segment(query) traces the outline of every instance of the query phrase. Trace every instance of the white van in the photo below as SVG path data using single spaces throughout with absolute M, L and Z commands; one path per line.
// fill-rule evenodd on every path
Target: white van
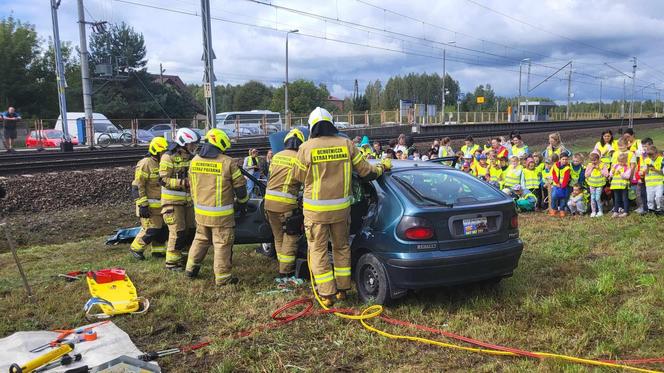
M 122 133 L 119 128 L 112 123 L 105 115 L 98 113 L 93 113 L 93 120 L 95 143 L 97 143 L 100 135 L 104 133 L 109 133 L 113 139 L 119 138 Z M 84 112 L 67 112 L 67 126 L 70 136 L 79 139 L 87 138 L 84 127 L 78 124 L 79 119 L 83 119 L 84 124 L 85 114 Z M 62 120 L 61 116 L 59 116 L 55 125 L 55 129 L 58 130 L 63 131 Z
M 281 119 L 280 113 L 267 110 L 254 110 L 250 111 L 226 112 L 216 114 L 216 127 L 235 134 L 236 127 L 236 123 L 239 123 L 240 131 L 241 136 L 248 134 L 255 135 L 263 135 L 266 131 L 261 127 L 263 117 L 265 117 L 267 124 L 267 128 L 268 134 L 280 131 L 283 127 Z

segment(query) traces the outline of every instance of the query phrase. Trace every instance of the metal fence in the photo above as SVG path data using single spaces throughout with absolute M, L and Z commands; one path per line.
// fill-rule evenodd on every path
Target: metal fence
M 119 137 L 126 133 L 123 145 L 133 145 L 146 144 L 155 136 L 163 136 L 170 140 L 178 128 L 193 128 L 203 136 L 206 123 L 205 119 L 193 118 L 183 118 L 171 119 L 155 118 L 127 119 L 119 118 L 105 119 L 97 118 L 88 123 L 79 118 L 68 119 L 69 134 L 77 145 L 90 145 L 90 137 L 95 145 L 99 144 L 100 138 L 120 143 Z M 359 112 L 333 113 L 334 121 L 340 129 L 402 125 L 425 124 L 433 125 L 452 124 L 506 123 L 513 120 L 506 112 L 451 112 L 439 113 L 435 116 L 417 116 L 413 110 L 402 112 L 396 109 L 377 112 Z M 308 115 L 270 118 L 264 115 L 253 119 L 236 119 L 218 121 L 217 126 L 227 132 L 231 138 L 237 139 L 263 136 L 295 126 L 308 126 Z M 38 148 L 47 147 L 59 147 L 58 137 L 62 136 L 62 132 L 54 132 L 49 130 L 63 131 L 62 124 L 56 119 L 25 119 L 18 123 L 15 147 L 19 148 L 26 147 Z M 621 119 L 621 113 L 570 113 L 569 119 L 565 113 L 549 113 L 549 121 L 607 119 Z M 661 117 L 662 113 L 635 113 L 633 118 L 654 118 Z M 130 144 L 126 144 L 128 137 Z

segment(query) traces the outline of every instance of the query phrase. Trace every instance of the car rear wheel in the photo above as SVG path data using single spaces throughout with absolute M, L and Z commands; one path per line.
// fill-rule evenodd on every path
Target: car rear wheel
M 360 257 L 357 263 L 355 273 L 355 279 L 360 299 L 366 303 L 388 304 L 392 301 L 391 292 L 386 270 L 384 266 L 376 256 L 370 253 L 366 253 Z

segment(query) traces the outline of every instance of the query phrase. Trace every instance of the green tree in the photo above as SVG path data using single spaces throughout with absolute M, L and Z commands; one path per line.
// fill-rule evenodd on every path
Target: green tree
M 289 108 L 290 112 L 299 115 L 307 114 L 318 106 L 323 107 L 331 111 L 338 109 L 332 105 L 328 103 L 329 92 L 327 88 L 323 83 L 316 86 L 314 82 L 306 80 L 300 79 L 289 84 Z M 272 111 L 284 112 L 284 87 L 282 86 L 274 91 L 271 107 Z
M 24 23 L 11 17 L 0 19 L 0 108 L 5 108 L 10 105 L 20 108 L 32 99 L 33 85 L 30 76 L 30 69 L 31 65 L 40 52 L 38 37 L 33 25 Z
M 239 111 L 245 111 L 257 109 L 263 109 L 268 108 L 272 101 L 272 90 L 264 84 L 256 81 L 250 81 L 238 87 L 233 99 L 233 109 Z
M 144 69 L 147 63 L 146 57 L 146 49 L 142 33 L 138 33 L 130 26 L 123 22 L 120 24 L 114 24 L 105 32 L 93 34 L 90 41 L 90 57 L 93 65 L 110 63 L 117 72 L 126 73 L 131 69 L 136 70 Z

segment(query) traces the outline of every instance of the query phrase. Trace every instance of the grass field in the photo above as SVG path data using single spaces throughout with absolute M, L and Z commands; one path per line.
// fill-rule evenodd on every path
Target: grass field
M 36 295 L 32 301 L 27 300 L 10 253 L 0 254 L 0 337 L 21 330 L 53 329 L 84 324 L 82 306 L 89 296 L 85 282 L 66 283 L 52 278 L 55 274 L 74 270 L 120 266 L 126 268 L 140 294 L 150 299 L 153 307 L 144 315 L 114 317 L 113 321 L 128 333 L 141 350 L 149 351 L 211 339 L 214 344 L 193 354 L 161 359 L 160 364 L 169 372 L 207 371 L 218 372 L 243 371 L 468 371 L 490 372 L 544 371 L 586 372 L 589 368 L 551 360 L 539 361 L 525 358 L 497 357 L 392 340 L 365 331 L 359 323 L 328 316 L 313 316 L 273 330 L 258 332 L 250 337 L 236 338 L 236 333 L 270 322 L 270 313 L 287 301 L 311 294 L 306 285 L 291 293 L 256 295 L 276 288 L 272 277 L 277 263 L 255 253 L 251 247 L 236 247 L 234 259 L 240 284 L 219 289 L 213 286 L 210 254 L 204 264 L 201 279 L 189 281 L 180 273 L 171 273 L 162 269 L 163 260 L 134 261 L 127 252 L 127 245 L 106 247 L 102 236 L 64 244 L 32 246 L 19 251 Z M 505 280 L 499 285 L 479 285 L 429 290 L 411 294 L 385 311 L 390 316 L 499 344 L 537 351 L 546 351 L 593 358 L 663 357 L 664 347 L 664 267 L 662 218 L 631 216 L 623 220 L 579 218 L 558 219 L 539 215 L 521 215 L 521 233 L 526 245 L 520 264 L 513 277 Z M 445 338 L 372 321 L 376 325 L 391 332 L 415 334 L 440 340 Z M 358 308 L 362 306 L 353 298 L 344 305 Z M 664 363 L 650 367 L 664 370 Z

